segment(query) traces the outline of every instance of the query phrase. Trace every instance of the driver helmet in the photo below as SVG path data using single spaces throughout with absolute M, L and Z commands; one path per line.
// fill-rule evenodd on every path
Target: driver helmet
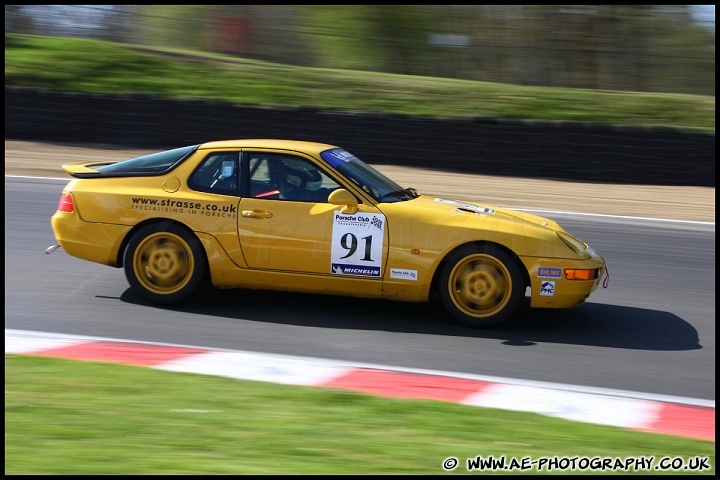
M 294 159 L 281 159 L 282 168 L 281 187 L 281 192 L 286 197 L 301 196 L 309 192 L 316 192 L 322 187 L 322 177 L 316 168 L 306 161 Z

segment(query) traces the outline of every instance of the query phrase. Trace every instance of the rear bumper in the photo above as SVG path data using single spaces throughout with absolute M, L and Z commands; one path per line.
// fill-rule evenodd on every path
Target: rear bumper
M 118 225 L 102 223 L 92 223 L 83 221 L 74 213 L 56 211 L 51 220 L 51 224 L 56 240 L 69 255 L 93 262 L 115 267 L 119 266 L 118 256 L 123 240 L 132 227 L 124 225 Z

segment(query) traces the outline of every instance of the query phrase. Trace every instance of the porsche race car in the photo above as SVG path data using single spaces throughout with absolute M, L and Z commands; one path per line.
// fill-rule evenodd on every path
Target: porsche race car
M 73 178 L 63 190 L 51 224 L 58 245 L 70 256 L 123 269 L 131 288 L 148 301 L 165 305 L 183 302 L 205 284 L 220 288 L 264 289 L 422 302 L 437 296 L 454 319 L 477 328 L 495 325 L 512 316 L 527 299 L 531 308 L 569 308 L 582 304 L 599 285 L 607 263 L 599 253 L 552 220 L 532 214 L 429 194 L 401 186 L 341 147 L 315 142 L 267 139 L 244 139 L 211 142 L 177 148 L 118 162 L 73 163 L 62 166 Z

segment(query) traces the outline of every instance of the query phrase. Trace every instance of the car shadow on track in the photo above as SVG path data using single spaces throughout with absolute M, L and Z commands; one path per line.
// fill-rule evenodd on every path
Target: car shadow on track
M 474 328 L 458 323 L 443 308 L 436 298 L 427 303 L 414 303 L 289 292 L 238 289 L 234 290 L 209 289 L 179 305 L 164 307 L 150 304 L 128 288 L 120 298 L 124 302 L 186 313 L 276 324 L 320 328 L 387 331 L 388 332 L 498 339 L 508 346 L 532 346 L 538 343 L 559 343 L 640 350 L 677 351 L 701 349 L 698 333 L 692 325 L 672 313 L 631 307 L 589 303 L 570 309 L 531 309 L 526 305 L 512 318 L 494 327 L 482 329 Z

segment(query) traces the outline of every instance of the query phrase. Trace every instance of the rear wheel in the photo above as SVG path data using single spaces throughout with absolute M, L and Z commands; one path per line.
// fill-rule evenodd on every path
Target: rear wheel
M 171 304 L 183 301 L 196 291 L 205 277 L 207 266 L 203 249 L 198 239 L 190 232 L 175 224 L 153 224 L 144 227 L 134 234 L 127 246 L 124 256 L 124 268 L 127 279 L 133 289 L 144 298 L 157 304 Z
M 439 293 L 443 306 L 460 322 L 476 327 L 487 327 L 498 324 L 512 315 L 523 302 L 525 294 L 524 278 L 519 265 L 511 255 L 494 245 L 484 244 L 482 245 L 468 245 L 451 254 L 441 272 Z

